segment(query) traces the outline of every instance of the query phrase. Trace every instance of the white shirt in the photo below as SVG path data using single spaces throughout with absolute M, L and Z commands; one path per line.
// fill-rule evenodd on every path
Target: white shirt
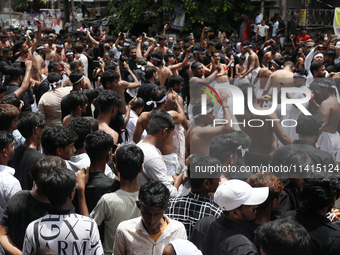
M 0 165 L 0 219 L 1 217 L 4 209 L 8 201 L 14 194 L 22 189 L 19 181 L 14 177 L 15 169 L 11 167 L 3 165 Z
M 178 221 L 171 219 L 164 215 L 166 222 L 167 220 L 168 225 L 156 242 L 150 237 L 143 225 L 141 217 L 135 218 L 130 220 L 124 221 L 118 225 L 115 241 L 114 250 L 114 255 L 157 255 L 162 254 L 163 249 L 168 245 L 170 241 L 178 239 L 187 239 L 186 231 L 184 225 Z
M 72 156 L 70 160 L 66 160 L 67 166 L 67 168 L 75 172 L 76 172 L 81 169 L 89 167 L 91 163 L 89 156 L 88 157 L 87 153 L 83 153 L 78 155 Z M 115 175 L 112 171 L 110 167 L 106 164 L 104 174 L 111 179 L 114 179 Z
M 257 24 L 258 31 L 258 35 L 261 37 L 265 37 L 266 35 L 266 29 L 268 29 L 270 28 L 266 25 L 262 26 L 264 25 L 259 24 L 258 26 Z
M 81 60 L 84 66 L 84 74 L 87 78 L 88 76 L 88 60 L 86 56 L 82 53 L 80 54 L 80 58 L 77 60 Z
M 141 148 L 144 154 L 143 172 L 138 174 L 137 178 L 137 182 L 138 186 L 142 186 L 144 184 L 152 180 L 160 181 L 169 189 L 171 197 L 176 197 L 177 193 L 177 189 L 171 184 L 167 176 L 167 168 L 162 156 L 161 152 L 153 145 L 141 141 L 136 145 Z
M 126 144 L 135 144 L 133 141 L 133 136 L 136 126 L 138 120 L 138 116 L 135 111 L 131 110 L 130 113 L 129 121 L 128 122 L 125 131 L 122 136 L 123 140 Z M 141 140 L 142 140 L 146 137 L 147 133 L 145 130 L 144 130 L 141 136 Z M 128 136 L 126 140 L 126 131 Z
M 30 223 L 27 227 L 22 252 L 23 255 L 28 255 L 33 253 L 39 247 L 43 247 L 47 246 L 51 249 L 59 254 L 100 255 L 104 254 L 97 225 L 94 220 L 82 215 L 71 213 L 62 215 L 56 214 L 48 214 Z

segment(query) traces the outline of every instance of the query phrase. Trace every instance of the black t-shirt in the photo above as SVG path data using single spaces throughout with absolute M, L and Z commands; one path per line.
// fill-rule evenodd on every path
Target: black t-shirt
M 144 100 L 145 104 L 143 111 L 143 112 L 147 111 L 151 111 L 152 110 L 154 106 L 153 104 L 149 105 L 146 105 L 147 102 L 151 100 L 150 97 L 151 90 L 155 87 L 157 87 L 157 85 L 155 83 L 148 81 L 147 82 L 142 84 L 138 90 L 137 97 L 140 97 Z
M 46 77 L 41 83 L 40 86 L 38 86 L 34 87 L 34 92 L 36 99 L 36 103 L 38 104 L 43 94 L 49 91 L 49 83 Z
M 26 147 L 22 145 L 15 149 L 15 153 L 13 159 L 7 163 L 7 164 L 15 169 L 15 175 L 14 175 L 20 182 L 21 186 L 23 190 L 31 190 L 33 186 L 33 181 L 30 176 L 29 173 L 29 169 L 33 163 L 34 163 L 39 159 L 43 157 L 43 155 L 35 149 Z
M 86 203 L 87 205 L 89 213 L 93 210 L 99 200 L 104 194 L 113 192 L 119 189 L 120 187 L 120 182 L 109 178 L 103 173 L 101 172 L 90 172 L 89 175 L 89 179 L 87 185 L 86 183 L 85 192 Z M 76 213 L 79 213 L 79 206 L 77 196 L 74 197 L 73 203 L 75 207 L 76 211 Z
M 31 104 L 35 102 L 34 101 L 33 95 L 30 89 L 27 89 L 20 98 L 24 103 L 24 105 L 22 109 L 22 111 L 31 111 Z M 18 88 L 19 90 L 19 86 L 15 84 L 8 84 L 6 85 L 7 89 L 5 93 L 5 95 L 13 94 Z
M 0 224 L 4 226 L 9 227 L 9 235 L 16 247 L 22 249 L 26 229 L 29 224 L 33 221 L 45 215 L 48 211 L 52 209 L 50 204 L 43 203 L 37 200 L 32 196 L 28 190 L 23 190 L 25 191 L 20 191 L 15 194 L 11 198 L 8 202 L 3 212 Z

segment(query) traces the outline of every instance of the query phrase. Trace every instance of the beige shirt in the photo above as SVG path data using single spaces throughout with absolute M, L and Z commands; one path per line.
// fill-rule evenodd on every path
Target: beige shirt
M 103 243 L 104 253 L 106 255 L 111 255 L 113 252 L 113 244 L 114 244 L 117 226 L 123 221 L 135 218 L 140 216 L 141 214 L 136 204 L 138 197 L 139 191 L 131 193 L 121 190 L 117 190 L 116 192 L 105 194 L 101 197 L 96 206 L 91 213 L 90 217 L 94 219 L 99 227 L 104 220 L 105 226 L 105 230 Z
M 140 217 L 126 221 L 124 221 L 118 225 L 115 242 L 114 249 L 114 255 L 157 255 L 162 254 L 164 248 L 168 245 L 170 241 L 178 239 L 182 239 L 186 240 L 187 236 L 185 228 L 183 224 L 178 221 L 171 219 L 164 215 L 164 216 L 168 223 L 167 227 L 155 243 L 151 237 L 150 237 L 143 225 L 141 217 Z
M 46 126 L 57 125 L 62 125 L 61 101 L 64 96 L 68 95 L 73 88 L 74 87 L 61 87 L 59 88 L 53 89 L 45 93 L 40 99 L 38 106 L 38 112 L 45 118 Z

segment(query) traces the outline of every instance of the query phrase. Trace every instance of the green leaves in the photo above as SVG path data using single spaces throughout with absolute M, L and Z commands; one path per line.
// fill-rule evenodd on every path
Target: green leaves
M 109 8 L 112 14 L 111 19 L 115 21 L 116 27 L 116 32 L 130 30 L 137 26 L 144 24 L 151 26 L 156 23 L 159 31 L 163 30 L 164 21 L 163 16 L 163 12 L 170 13 L 178 3 L 185 12 L 185 24 L 183 30 L 185 32 L 193 32 L 196 36 L 200 36 L 203 26 L 211 26 L 216 31 L 231 31 L 238 28 L 240 24 L 240 17 L 243 13 L 250 15 L 253 8 L 249 0 L 213 0 L 209 1 L 203 0 L 177 0 L 173 1 L 163 0 L 131 0 L 127 1 L 123 0 L 109 0 Z

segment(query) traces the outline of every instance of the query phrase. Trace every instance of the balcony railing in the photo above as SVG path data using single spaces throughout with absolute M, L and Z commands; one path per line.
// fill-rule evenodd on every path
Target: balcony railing
M 307 27 L 312 27 L 317 26 L 324 27 L 328 27 L 333 25 L 334 15 L 334 9 L 308 9 L 307 12 Z M 291 11 L 297 11 L 298 14 L 300 10 L 292 9 L 287 9 L 286 12 L 287 21 L 290 19 L 291 15 L 290 16 Z M 300 13 L 297 18 L 298 21 L 300 21 Z

